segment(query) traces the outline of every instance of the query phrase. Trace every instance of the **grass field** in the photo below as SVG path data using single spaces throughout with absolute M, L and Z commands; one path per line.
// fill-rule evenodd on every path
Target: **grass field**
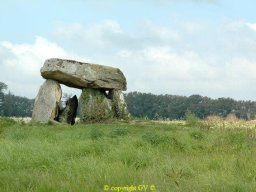
M 116 122 L 101 124 L 78 124 L 73 126 L 63 125 L 44 125 L 16 122 L 10 119 L 0 118 L 0 191 L 43 191 L 47 192 L 56 191 L 64 192 L 68 191 L 77 192 L 82 191 L 89 192 L 112 191 L 196 191 L 256 191 L 256 139 L 255 124 L 246 122 L 218 122 L 212 121 L 190 125 L 180 121 L 168 122 L 138 121 Z

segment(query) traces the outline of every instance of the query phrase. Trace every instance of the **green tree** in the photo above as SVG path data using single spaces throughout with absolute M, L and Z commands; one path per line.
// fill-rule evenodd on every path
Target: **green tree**
M 0 83 L 0 115 L 1 117 L 4 113 L 4 90 L 8 89 L 7 88 L 7 85 L 5 83 L 1 82 Z
M 24 97 L 16 96 L 9 91 L 8 94 L 5 95 L 4 104 L 4 116 L 13 116 L 24 117 L 31 116 L 34 102 L 34 100 Z
M 189 97 L 173 95 L 156 95 L 149 93 L 132 92 L 124 95 L 127 103 L 128 110 L 131 115 L 135 117 L 148 117 L 149 119 L 158 118 L 179 119 L 183 119 L 186 117 L 185 112 L 190 111 L 197 117 L 201 118 L 205 118 L 210 115 L 218 115 L 224 117 L 233 112 L 237 117 L 244 119 L 254 119 L 256 116 L 256 101 L 236 101 L 230 98 L 223 98 L 213 99 L 205 97 L 198 95 L 193 95 Z
M 192 112 L 191 111 L 187 111 L 185 114 L 185 120 L 187 125 L 190 126 L 196 126 L 197 125 L 199 121 L 197 120 L 199 120 L 197 116 Z

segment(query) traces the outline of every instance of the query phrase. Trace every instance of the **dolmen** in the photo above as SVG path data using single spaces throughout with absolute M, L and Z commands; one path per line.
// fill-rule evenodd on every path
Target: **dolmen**
M 46 60 L 40 71 L 42 77 L 46 79 L 42 86 L 40 88 L 35 101 L 32 116 L 32 121 L 35 122 L 46 123 L 50 121 L 57 121 L 74 125 L 77 112 L 78 104 L 79 106 L 80 122 L 101 122 L 113 118 L 122 119 L 126 119 L 129 115 L 122 91 L 127 90 L 127 83 L 125 77 L 120 69 L 102 65 L 80 62 L 72 60 L 68 60 L 54 58 Z M 65 109 L 60 110 L 60 107 L 62 92 L 60 84 L 79 89 L 81 89 L 82 92 L 79 99 L 75 96 L 67 100 Z

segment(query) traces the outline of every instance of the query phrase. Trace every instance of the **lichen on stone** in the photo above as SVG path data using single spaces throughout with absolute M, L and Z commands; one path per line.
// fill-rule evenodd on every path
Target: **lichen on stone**
M 79 99 L 80 111 L 80 121 L 83 122 L 101 122 L 108 119 L 113 118 L 112 104 L 111 100 L 106 97 L 102 92 L 100 89 L 86 88 L 84 88 L 81 94 Z
M 114 113 L 114 116 L 118 119 L 125 119 L 129 118 L 129 113 L 128 113 L 126 104 L 124 99 L 123 94 L 121 90 L 111 90 L 110 93 L 109 93 L 112 100 L 112 104 Z

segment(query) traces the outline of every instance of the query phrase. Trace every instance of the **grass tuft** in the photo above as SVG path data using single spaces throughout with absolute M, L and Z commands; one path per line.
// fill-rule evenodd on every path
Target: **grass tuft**
M 179 121 L 170 122 L 144 121 L 140 120 L 125 122 L 113 122 L 102 124 L 98 123 L 90 124 L 61 125 L 49 124 L 31 124 L 15 122 L 7 118 L 0 118 L 0 192 L 19 191 L 88 191 L 93 192 L 104 191 L 104 186 L 122 187 L 134 185 L 138 187 L 142 185 L 155 186 L 156 191 L 255 191 L 256 185 L 256 131 L 255 124 L 243 121 L 222 121 L 206 120 L 202 123 L 208 126 L 202 128 L 201 122 L 189 125 Z

